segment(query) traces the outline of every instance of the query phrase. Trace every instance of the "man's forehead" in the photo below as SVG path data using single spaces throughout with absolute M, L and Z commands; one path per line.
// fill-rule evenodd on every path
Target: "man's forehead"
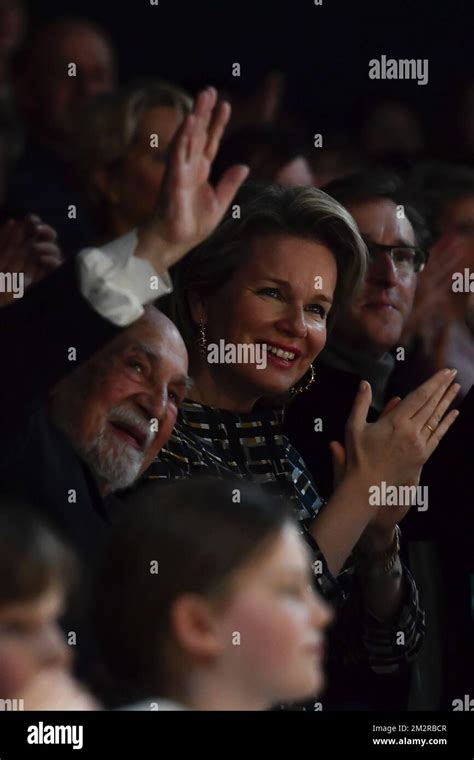
M 127 335 L 121 343 L 121 351 L 139 351 L 147 355 L 151 359 L 161 359 L 171 354 L 181 356 L 184 352 L 181 347 L 180 341 L 176 340 L 172 332 L 166 332 L 159 334 L 152 330 L 149 330 Z
M 379 238 L 395 237 L 394 241 L 388 239 L 384 242 L 400 242 L 405 241 L 411 243 L 415 242 L 415 234 L 411 223 L 406 215 L 404 207 L 387 198 L 376 198 L 347 205 L 348 210 L 353 216 L 362 234 L 368 234 L 377 242 L 382 242 Z

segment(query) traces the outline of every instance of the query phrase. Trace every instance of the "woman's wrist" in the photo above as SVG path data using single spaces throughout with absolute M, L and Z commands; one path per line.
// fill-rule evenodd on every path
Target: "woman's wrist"
M 401 568 L 399 560 L 400 544 L 400 530 L 397 524 L 392 532 L 390 543 L 384 541 L 381 545 L 373 541 L 373 534 L 364 535 L 354 549 L 353 553 L 356 564 L 359 571 L 364 577 L 375 579 L 392 575 L 395 570 L 396 577 L 400 577 L 401 573 Z
M 372 554 L 376 554 L 387 551 L 393 544 L 396 536 L 397 525 L 382 528 L 373 524 L 369 523 L 362 536 L 359 542 L 360 547 L 363 552 L 368 555 Z
M 150 222 L 137 229 L 137 246 L 134 253 L 135 257 L 147 259 L 159 275 L 165 272 L 185 254 L 192 246 L 184 244 L 172 244 L 165 239 L 159 232 L 157 222 Z

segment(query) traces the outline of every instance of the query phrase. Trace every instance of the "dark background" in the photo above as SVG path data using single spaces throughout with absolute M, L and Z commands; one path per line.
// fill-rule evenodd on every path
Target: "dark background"
M 250 90 L 265 71 L 277 68 L 288 74 L 288 103 L 310 119 L 315 128 L 343 122 L 360 99 L 381 94 L 397 96 L 416 105 L 428 122 L 445 112 L 453 92 L 474 74 L 472 50 L 474 7 L 472 0 L 399 0 L 360 0 L 323 0 L 323 6 L 314 6 L 314 0 L 177 0 L 159 0 L 159 6 L 151 6 L 148 0 L 48 0 L 32 0 L 26 2 L 33 25 L 57 15 L 79 14 L 99 22 L 109 33 L 116 46 L 122 81 L 135 77 L 157 75 L 193 90 L 207 83 Z M 396 58 L 429 58 L 429 84 L 420 87 L 413 81 L 373 81 L 368 78 L 368 61 L 383 54 Z M 239 81 L 231 75 L 231 64 L 241 63 L 242 74 Z

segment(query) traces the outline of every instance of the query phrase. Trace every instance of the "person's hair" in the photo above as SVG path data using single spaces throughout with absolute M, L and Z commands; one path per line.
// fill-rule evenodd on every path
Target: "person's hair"
M 18 499 L 2 495 L 0 502 L 0 606 L 17 602 L 28 602 L 38 597 L 54 585 L 67 591 L 75 585 L 77 567 L 75 559 L 70 550 L 42 518 L 38 516 L 31 507 Z
M 98 636 L 106 663 L 125 700 L 150 696 L 166 696 L 168 675 L 166 654 L 173 643 L 173 635 L 170 625 L 170 613 L 173 603 L 184 593 L 198 594 L 224 605 L 233 593 L 236 572 L 248 562 L 262 554 L 291 516 L 291 509 L 287 501 L 279 495 L 271 495 L 261 486 L 240 479 L 200 476 L 164 484 L 149 482 L 141 485 L 126 498 L 126 511 L 116 523 L 99 575 L 95 614 Z
M 92 178 L 93 171 L 99 168 L 109 170 L 116 166 L 123 158 L 135 139 L 140 120 L 144 113 L 151 109 L 159 107 L 169 107 L 175 109 L 183 117 L 190 113 L 192 106 L 192 100 L 185 91 L 169 83 L 157 80 L 127 87 L 117 92 L 107 93 L 99 96 L 84 108 L 77 134 L 77 165 L 92 201 L 98 204 L 101 199 Z
M 439 237 L 441 220 L 444 211 L 449 204 L 470 196 L 474 197 L 474 169 L 468 166 L 443 162 L 430 162 L 420 166 L 414 171 L 411 185 L 413 194 L 423 210 L 434 236 Z
M 417 244 L 421 247 L 425 247 L 430 240 L 429 231 L 424 218 L 420 210 L 413 200 L 413 195 L 407 181 L 392 171 L 381 168 L 373 168 L 354 173 L 332 181 L 324 186 L 323 190 L 345 207 L 378 199 L 388 199 L 398 206 L 403 206 L 405 215 L 413 227 Z
M 260 238 L 270 235 L 289 235 L 323 244 L 331 250 L 337 262 L 337 283 L 334 296 L 334 302 L 328 320 L 328 327 L 332 324 L 341 305 L 352 298 L 363 282 L 367 265 L 367 251 L 354 220 L 342 206 L 324 192 L 316 188 L 288 187 L 248 182 L 241 189 L 224 218 L 212 234 L 201 244 L 194 249 L 174 268 L 172 273 L 174 288 L 166 308 L 171 317 L 178 327 L 189 349 L 194 346 L 197 330 L 191 315 L 188 302 L 188 292 L 195 290 L 204 295 L 218 290 L 248 258 L 255 255 L 252 243 Z M 235 218 L 232 209 L 237 204 L 240 209 L 239 218 Z

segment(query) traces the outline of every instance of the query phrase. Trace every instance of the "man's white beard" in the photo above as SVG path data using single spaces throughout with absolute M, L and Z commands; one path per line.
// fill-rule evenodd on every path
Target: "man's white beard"
M 82 410 L 78 404 L 78 398 L 73 400 L 69 394 L 68 396 L 57 400 L 52 409 L 53 418 L 56 424 L 60 428 L 83 461 L 87 464 L 99 486 L 104 492 L 109 493 L 123 489 L 133 484 L 138 477 L 143 464 L 146 451 L 155 438 L 155 434 L 140 414 L 126 405 L 118 405 L 110 409 L 94 439 L 85 446 L 77 441 L 77 430 L 78 424 L 76 414 L 80 415 Z M 138 425 L 146 438 L 142 450 L 138 450 L 113 434 L 108 425 L 109 421 L 114 419 Z
M 107 430 L 107 423 L 105 422 L 99 434 L 86 449 L 81 452 L 83 458 L 90 468 L 99 482 L 107 484 L 107 491 L 111 492 L 123 489 L 129 486 L 138 478 L 144 459 L 144 453 L 135 449 L 124 441 L 120 441 L 114 436 L 112 441 L 112 433 Z

